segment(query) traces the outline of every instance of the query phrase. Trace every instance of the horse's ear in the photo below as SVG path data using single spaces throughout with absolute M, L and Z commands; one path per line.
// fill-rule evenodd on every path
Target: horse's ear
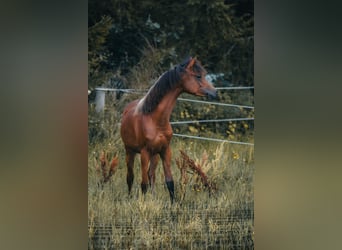
M 191 69 L 195 63 L 196 61 L 196 57 L 194 58 L 190 58 L 190 62 L 188 64 L 186 68 L 189 69 Z

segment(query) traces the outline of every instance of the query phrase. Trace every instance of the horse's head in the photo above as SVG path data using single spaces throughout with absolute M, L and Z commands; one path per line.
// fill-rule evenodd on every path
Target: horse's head
M 201 65 L 199 61 L 194 58 L 190 58 L 189 62 L 184 66 L 185 68 L 184 73 L 182 77 L 182 82 L 183 90 L 188 93 L 191 94 L 199 96 L 207 96 L 211 98 L 215 98 L 217 96 L 217 92 L 216 90 L 212 85 L 212 84 L 207 81 L 205 77 L 206 75 L 206 71 Z

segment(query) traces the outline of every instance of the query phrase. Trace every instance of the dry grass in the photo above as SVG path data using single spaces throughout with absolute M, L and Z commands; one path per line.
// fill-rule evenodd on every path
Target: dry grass
M 119 163 L 110 181 L 102 186 L 97 185 L 103 176 L 99 176 L 94 161 L 103 155 L 97 145 L 89 155 L 88 213 L 89 223 L 89 249 L 143 249 L 170 248 L 190 249 L 188 248 L 232 249 L 236 248 L 249 249 L 253 247 L 253 192 L 254 152 L 252 147 L 236 145 L 209 143 L 173 138 L 172 146 L 174 155 L 172 165 L 173 173 L 176 184 L 176 204 L 171 207 L 167 189 L 164 183 L 162 167 L 158 166 L 156 174 L 156 191 L 154 195 L 150 192 L 143 196 L 140 190 L 141 175 L 139 157 L 136 158 L 134 171 L 135 177 L 132 191 L 133 197 L 128 197 L 128 190 L 126 182 L 126 170 L 123 152 L 120 143 L 114 147 L 108 143 L 103 143 L 103 148 L 107 153 L 111 148 L 111 155 L 107 154 L 108 160 L 114 155 L 118 155 Z M 207 178 L 207 182 L 215 183 L 216 187 L 215 195 L 210 196 L 205 188 L 197 188 L 204 187 L 203 178 L 199 179 L 196 170 L 187 174 L 187 182 L 183 182 L 182 172 L 176 169 L 176 159 L 187 159 L 188 163 L 192 164 L 200 168 Z M 183 154 L 178 151 L 183 150 Z

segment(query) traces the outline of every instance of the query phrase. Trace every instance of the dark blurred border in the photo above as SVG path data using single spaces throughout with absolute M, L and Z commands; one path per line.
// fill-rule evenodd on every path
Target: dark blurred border
M 87 41 L 87 1 L 19 1 L 15 0 L 0 4 L 0 17 L 2 29 L 1 42 L 1 112 L 1 154 L 0 195 L 1 199 L 0 212 L 0 240 L 2 249 L 87 249 L 87 243 Z
M 339 11 L 341 7 L 336 2 L 288 1 L 265 2 L 255 2 L 255 97 L 256 109 L 255 132 L 256 136 L 255 143 L 256 168 L 255 183 L 255 249 L 341 249 L 339 239 L 342 206 L 341 199 L 341 141 L 340 131 L 341 125 L 341 86 L 342 80 L 341 69 L 341 39 Z
M 87 241 L 87 2 L 11 1 L 0 6 L 2 32 L 1 47 L 1 125 L 0 226 L 0 242 L 3 249 L 87 249 Z M 340 247 L 339 241 L 341 214 L 340 124 L 341 90 L 341 58 L 340 5 L 334 2 L 293 2 L 255 3 L 255 59 L 256 113 L 255 130 L 256 134 L 255 217 L 255 249 L 336 249 Z

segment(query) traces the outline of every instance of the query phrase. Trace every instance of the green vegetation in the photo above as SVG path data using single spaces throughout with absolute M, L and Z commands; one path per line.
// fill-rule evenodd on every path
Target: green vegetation
M 107 85 L 110 78 L 120 79 L 135 89 L 140 87 L 139 83 L 127 81 L 127 77 L 130 73 L 132 68 L 138 65 L 144 55 L 144 48 L 149 46 L 158 49 L 158 66 L 164 71 L 169 69 L 171 65 L 180 62 L 188 55 L 196 56 L 202 61 L 210 73 L 225 73 L 225 82 L 240 86 L 253 86 L 254 20 L 253 0 L 216 0 L 212 1 L 200 0 L 176 1 L 164 0 L 160 1 L 148 0 L 143 1 L 125 0 L 89 0 L 89 16 L 88 20 L 89 34 L 88 42 L 89 46 L 89 89 L 96 87 L 102 78 L 102 85 Z
M 254 47 L 254 13 L 252 0 L 220 0 L 208 1 L 204 0 L 174 1 L 166 0 L 160 1 L 148 0 L 142 1 L 124 0 L 89 0 L 88 35 L 89 58 L 88 69 L 88 88 L 93 92 L 87 97 L 90 103 L 94 100 L 95 94 L 94 87 L 106 87 L 143 89 L 148 89 L 162 73 L 182 61 L 188 55 L 197 56 L 209 73 L 224 75 L 215 81 L 215 87 L 240 86 L 254 86 L 254 61 L 253 57 Z M 223 139 L 251 141 L 253 137 L 253 120 L 227 123 L 207 123 L 175 126 L 175 132 L 180 133 L 188 132 L 197 135 L 216 135 Z M 194 119 L 212 119 L 254 117 L 254 110 L 202 105 L 194 105 L 184 102 L 179 102 L 176 107 L 172 116 L 172 121 Z M 227 103 L 254 106 L 254 91 L 248 90 L 219 90 L 220 102 Z M 137 95 L 124 96 L 126 102 L 141 96 Z M 90 141 L 95 140 L 90 132 Z M 94 131 L 94 127 L 90 127 L 90 131 Z

